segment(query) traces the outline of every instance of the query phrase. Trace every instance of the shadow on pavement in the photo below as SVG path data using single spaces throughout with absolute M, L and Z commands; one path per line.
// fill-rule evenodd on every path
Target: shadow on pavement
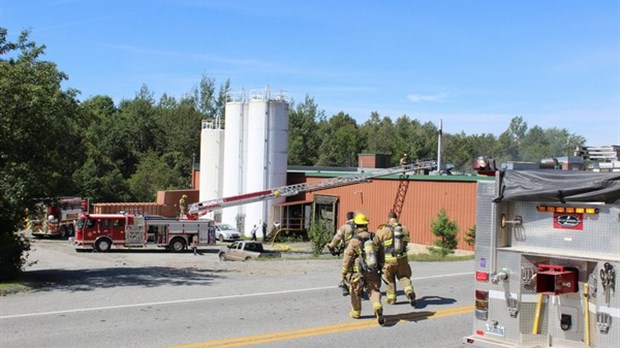
M 445 305 L 452 304 L 456 303 L 456 300 L 452 298 L 446 298 L 438 296 L 423 296 L 425 297 L 418 298 L 416 301 L 416 308 L 424 308 L 429 305 Z
M 406 313 L 394 315 L 385 315 L 385 324 L 382 326 L 393 326 L 397 324 L 397 323 L 401 321 L 416 322 L 420 321 L 425 320 L 435 315 L 437 313 L 434 311 L 420 311 L 418 312 Z
M 202 270 L 191 268 L 149 267 L 137 267 L 135 268 L 108 268 L 73 270 L 59 269 L 28 271 L 23 274 L 23 279 L 30 283 L 33 291 L 44 291 L 59 290 L 72 292 L 89 291 L 97 289 L 133 286 L 150 288 L 166 285 L 176 286 L 181 285 L 210 285 L 213 280 L 225 277 L 219 274 L 227 271 Z

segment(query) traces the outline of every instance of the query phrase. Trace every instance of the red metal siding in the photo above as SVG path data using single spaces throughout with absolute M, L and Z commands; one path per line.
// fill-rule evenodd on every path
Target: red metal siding
M 358 157 L 359 167 L 364 168 L 375 168 L 376 166 L 376 156 L 374 155 L 358 155 Z
M 150 202 L 136 202 L 124 203 L 118 202 L 120 203 L 97 203 L 93 204 L 93 214 L 116 214 L 122 212 L 133 214 L 150 215 L 161 215 L 161 207 L 159 204 Z
M 381 154 L 359 154 L 358 157 L 359 168 L 386 168 L 390 166 L 391 159 L 391 155 Z
M 447 214 L 450 219 L 457 222 L 459 229 L 457 237 L 458 243 L 457 249 L 474 250 L 464 242 L 464 236 L 468 229 L 475 225 L 476 182 L 462 181 L 444 181 L 422 180 L 410 180 L 399 221 L 409 228 L 411 242 L 431 246 L 436 238 L 431 231 L 431 224 L 436 218 L 441 209 L 445 209 Z M 370 230 L 375 229 L 387 220 L 387 214 L 392 208 L 398 192 L 400 181 L 392 179 L 374 179 L 369 183 L 365 183 L 318 191 L 317 194 L 339 196 L 338 224 L 342 224 L 345 220 L 346 211 L 356 211 L 365 213 L 370 221 Z M 309 177 L 306 182 L 310 183 L 326 179 Z M 311 199 L 313 194 L 308 194 L 306 198 Z

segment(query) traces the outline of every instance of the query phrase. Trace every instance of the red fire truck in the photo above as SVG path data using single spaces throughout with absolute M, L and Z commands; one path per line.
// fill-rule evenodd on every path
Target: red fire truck
M 78 249 L 94 249 L 101 252 L 109 251 L 112 247 L 133 248 L 142 248 L 150 246 L 162 247 L 174 252 L 180 252 L 191 246 L 205 246 L 215 244 L 215 228 L 209 229 L 210 225 L 214 226 L 212 221 L 206 220 L 193 220 L 153 217 L 131 214 L 90 214 L 86 213 L 81 215 L 77 223 L 76 234 L 71 243 Z
M 88 211 L 88 199 L 83 199 L 79 197 L 62 197 L 51 204 L 42 206 L 45 215 L 34 221 L 33 236 L 40 238 L 43 237 L 55 237 L 66 238 L 75 234 L 75 222 L 81 213 Z
M 194 203 L 189 206 L 186 219 L 159 218 L 130 214 L 82 214 L 77 224 L 76 234 L 72 242 L 78 249 L 94 249 L 98 251 L 107 251 L 112 247 L 144 247 L 150 245 L 155 245 L 166 248 L 174 252 L 179 252 L 191 245 L 202 246 L 215 244 L 215 228 L 208 229 L 211 221 L 199 219 L 203 215 L 212 210 L 260 201 L 296 195 L 301 192 L 308 192 L 365 182 L 372 178 L 432 167 L 436 163 L 428 161 L 396 167 L 381 169 L 356 175 L 329 179 L 316 183 L 306 184 L 297 184 L 229 197 L 221 198 Z

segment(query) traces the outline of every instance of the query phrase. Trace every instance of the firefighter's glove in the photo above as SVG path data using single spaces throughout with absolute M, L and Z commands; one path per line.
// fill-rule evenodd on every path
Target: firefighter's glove
M 333 248 L 328 246 L 328 249 L 332 256 L 336 256 L 337 254 L 336 250 Z

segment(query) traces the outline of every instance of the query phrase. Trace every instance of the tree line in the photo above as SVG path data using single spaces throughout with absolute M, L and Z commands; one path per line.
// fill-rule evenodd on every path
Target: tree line
M 15 42 L 9 41 L 7 28 L 0 29 L 0 235 L 12 235 L 23 217 L 24 208 L 33 209 L 36 203 L 46 198 L 74 195 L 88 198 L 94 202 L 153 201 L 158 190 L 190 188 L 192 167 L 199 154 L 201 121 L 220 115 L 223 119 L 225 106 L 229 99 L 231 83 L 228 79 L 218 85 L 214 79 L 206 75 L 184 96 L 177 98 L 164 94 L 157 98 L 144 84 L 132 99 L 124 99 L 116 105 L 110 96 L 98 95 L 80 101 L 78 89 L 62 87 L 68 80 L 68 75 L 58 69 L 54 62 L 44 60 L 45 46 L 32 41 L 28 31 L 22 31 Z M 356 166 L 358 153 L 391 154 L 394 166 L 403 152 L 413 159 L 432 159 L 437 157 L 438 128 L 430 122 L 422 123 L 404 114 L 395 119 L 373 112 L 367 121 L 359 124 L 355 118 L 344 112 L 327 117 L 310 95 L 299 103 L 291 102 L 290 111 L 288 165 L 325 166 Z M 497 137 L 492 134 L 443 134 L 442 158 L 463 170 L 467 170 L 476 156 L 484 155 L 500 160 L 538 160 L 544 157 L 570 155 L 575 147 L 584 143 L 584 138 L 559 128 L 543 129 L 537 126 L 530 128 L 521 116 L 514 117 L 504 133 Z M 1 250 L 0 255 L 9 255 Z

